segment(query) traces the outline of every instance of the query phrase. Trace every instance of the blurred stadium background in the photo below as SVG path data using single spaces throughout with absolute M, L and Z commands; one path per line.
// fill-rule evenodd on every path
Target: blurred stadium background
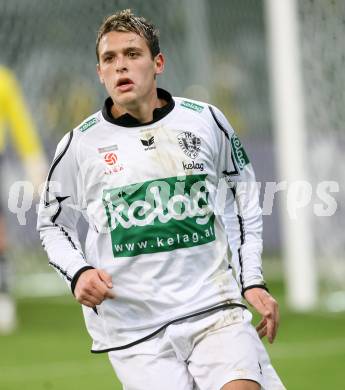
M 0 63 L 14 71 L 19 81 L 50 161 L 60 137 L 101 106 L 105 93 L 96 76 L 95 38 L 97 29 L 104 16 L 124 8 L 131 8 L 154 22 L 161 31 L 161 47 L 167 58 L 166 71 L 158 83 L 177 96 L 184 96 L 213 103 L 223 110 L 240 136 L 254 165 L 258 181 L 262 182 L 261 195 L 262 202 L 265 194 L 265 183 L 285 180 L 279 169 L 279 152 L 275 128 L 274 113 L 271 40 L 275 32 L 269 29 L 269 0 L 148 0 L 144 2 L 139 0 L 74 0 L 70 2 L 59 0 L 0 0 Z M 345 143 L 344 123 L 345 57 L 345 2 L 341 0 L 298 0 L 296 18 L 298 30 L 299 68 L 302 82 L 306 145 L 303 155 L 313 192 L 306 235 L 312 242 L 312 260 L 310 272 L 318 278 L 314 293 L 316 300 L 307 313 L 295 312 L 287 299 L 286 286 L 293 287 L 286 277 L 286 225 L 284 231 L 284 192 L 275 196 L 271 213 L 264 214 L 264 264 L 271 291 L 279 298 L 282 308 L 282 326 L 276 345 L 269 347 L 273 360 L 288 389 L 345 389 L 345 346 L 344 195 L 345 161 L 343 150 Z M 34 203 L 26 214 L 28 224 L 20 226 L 15 214 L 7 212 L 7 221 L 11 245 L 9 254 L 13 265 L 13 291 L 18 300 L 19 325 L 17 331 L 9 336 L 0 336 L 0 389 L 91 389 L 95 386 L 104 389 L 117 389 L 111 369 L 105 357 L 89 356 L 87 349 L 89 344 L 78 307 L 69 296 L 63 282 L 49 269 L 35 229 L 36 207 Z M 319 201 L 315 194 L 316 184 L 323 180 L 339 182 L 339 192 L 331 193 L 337 204 L 337 210 L 331 217 L 316 217 L 312 212 L 313 202 Z M 9 142 L 6 152 L 4 175 L 0 189 L 6 206 L 10 187 L 17 180 L 25 180 L 24 171 Z M 302 250 L 299 261 L 303 262 L 304 255 Z M 279 0 L 283 2 L 296 3 L 292 0 Z M 300 277 L 309 279 L 309 273 Z

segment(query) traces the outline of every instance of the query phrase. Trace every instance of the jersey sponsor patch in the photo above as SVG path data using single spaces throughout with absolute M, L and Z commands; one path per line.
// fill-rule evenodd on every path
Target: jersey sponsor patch
M 238 168 L 242 170 L 250 161 L 245 151 L 241 142 L 238 137 L 234 133 L 231 138 L 231 145 L 234 158 L 237 164 Z
M 187 248 L 205 244 L 215 240 L 214 222 L 215 217 L 208 203 L 208 193 L 205 180 L 206 174 L 188 175 L 183 182 L 177 177 L 173 177 L 129 185 L 103 191 L 103 202 L 107 217 L 108 226 L 110 230 L 113 254 L 115 258 L 120 257 L 132 257 L 136 255 L 170 251 L 182 248 Z
M 177 135 L 178 142 L 180 146 L 183 151 L 189 158 L 194 159 L 197 157 L 200 151 L 201 141 L 199 137 L 195 136 L 192 132 L 188 131 L 184 131 Z
M 94 117 L 95 118 L 92 118 L 83 123 L 79 128 L 80 131 L 83 132 L 85 131 L 96 124 L 100 121 L 99 119 Z
M 180 105 L 183 107 L 187 108 L 200 113 L 203 111 L 204 107 L 204 106 L 199 105 L 190 101 L 185 100 L 183 101 L 182 101 Z

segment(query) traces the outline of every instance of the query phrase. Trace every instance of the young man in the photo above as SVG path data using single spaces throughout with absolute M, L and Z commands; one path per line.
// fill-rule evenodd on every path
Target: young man
M 38 226 L 50 263 L 66 280 L 76 298 L 82 305 L 88 330 L 93 339 L 92 353 L 108 352 L 112 364 L 125 390 L 183 390 L 276 389 L 284 389 L 251 322 L 251 315 L 241 301 L 241 291 L 247 301 L 264 317 L 258 327 L 259 336 L 267 335 L 270 342 L 274 340 L 279 322 L 278 305 L 266 289 L 261 270 L 261 214 L 256 190 L 248 197 L 242 182 L 255 181 L 252 168 L 242 146 L 226 119 L 218 109 L 203 103 L 172 97 L 168 92 L 156 87 L 156 76 L 163 72 L 165 60 L 160 51 L 157 32 L 153 25 L 125 10 L 107 18 L 99 29 L 96 48 L 98 62 L 97 72 L 109 95 L 102 110 L 87 119 L 60 141 L 48 178 L 39 213 Z M 89 228 L 84 254 L 78 239 L 76 225 L 80 212 L 87 217 Z M 224 201 L 219 201 L 219 184 L 227 184 Z M 229 244 L 232 250 L 231 266 L 228 257 Z

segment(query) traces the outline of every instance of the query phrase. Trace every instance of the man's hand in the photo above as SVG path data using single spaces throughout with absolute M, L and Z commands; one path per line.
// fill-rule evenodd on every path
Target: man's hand
M 275 299 L 265 290 L 261 288 L 253 288 L 248 290 L 244 292 L 245 299 L 255 308 L 258 313 L 262 315 L 262 319 L 256 328 L 260 338 L 267 336 L 268 341 L 272 344 L 276 336 L 279 324 L 279 310 L 278 305 Z
M 103 270 L 99 269 L 89 269 L 81 274 L 77 281 L 76 286 L 74 292 L 76 298 L 78 302 L 82 304 L 93 308 L 97 305 L 101 304 L 105 299 L 115 297 L 111 290 L 113 286 L 111 276 Z

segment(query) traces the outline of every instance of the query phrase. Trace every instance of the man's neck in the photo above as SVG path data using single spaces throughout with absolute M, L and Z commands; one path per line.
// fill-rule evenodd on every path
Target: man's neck
M 134 104 L 131 106 L 125 107 L 117 104 L 113 104 L 111 111 L 112 116 L 116 119 L 125 114 L 129 114 L 135 118 L 141 123 L 147 123 L 153 121 L 153 112 L 155 108 L 163 107 L 167 103 L 163 99 L 159 99 L 157 95 L 157 90 L 155 89 L 151 95 L 139 104 Z

